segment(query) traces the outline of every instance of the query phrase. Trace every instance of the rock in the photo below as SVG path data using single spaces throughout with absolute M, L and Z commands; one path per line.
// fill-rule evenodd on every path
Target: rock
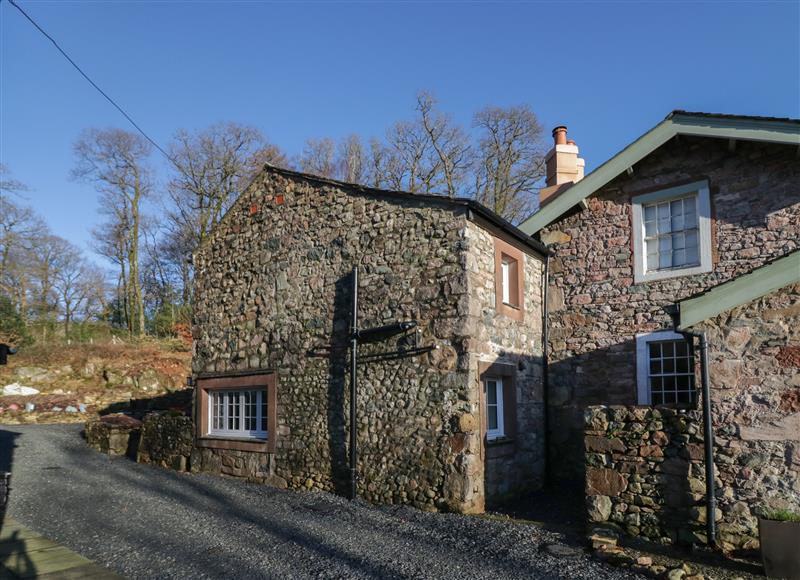
M 153 369 L 147 369 L 140 374 L 134 381 L 138 388 L 145 391 L 156 391 L 165 388 L 163 379 L 159 373 Z
M 675 568 L 670 570 L 666 574 L 666 580 L 682 580 L 686 575 L 683 569 L 679 568 Z
M 468 433 L 473 431 L 478 428 L 478 421 L 474 415 L 470 413 L 464 413 L 459 419 L 459 430 L 464 433 Z
M 729 330 L 725 339 L 725 345 L 728 349 L 736 354 L 740 354 L 751 338 L 751 331 L 749 327 L 744 326 L 742 327 L 736 327 Z
M 617 546 L 619 535 L 615 530 L 608 527 L 598 526 L 591 529 L 591 533 L 588 537 L 594 550 L 602 549 L 606 550 Z
M 25 411 L 28 412 L 33 412 L 35 409 L 35 404 L 31 403 L 26 403 L 25 406 Z
M 612 538 L 596 534 L 594 534 L 588 537 L 594 550 L 604 550 L 608 547 L 616 547 L 618 539 Z
M 98 421 L 106 425 L 123 427 L 128 428 L 138 428 L 142 426 L 142 422 L 130 416 L 121 414 L 114 414 L 110 415 L 106 415 L 99 418 Z
M 34 388 L 30 387 L 24 386 L 18 383 L 14 383 L 7 385 L 2 388 L 2 396 L 32 396 L 40 393 L 40 391 Z
M 587 469 L 586 482 L 586 491 L 587 495 L 597 495 L 616 496 L 626 490 L 627 486 L 627 481 L 624 476 L 611 469 L 605 468 Z
M 587 496 L 587 508 L 590 521 L 599 522 L 607 521 L 611 513 L 612 505 L 612 501 L 608 496 L 602 495 Z
M 647 556 L 640 556 L 635 559 L 636 564 L 640 566 L 647 567 L 651 566 L 653 562 L 651 557 Z
M 74 406 L 70 405 L 65 408 L 65 412 L 70 413 L 74 413 L 78 412 L 78 409 Z
M 586 451 L 603 453 L 610 452 L 626 452 L 626 447 L 624 443 L 621 439 L 587 435 L 585 438 L 585 445 Z
M 658 445 L 642 445 L 639 449 L 639 455 L 642 457 L 662 457 L 663 453 L 661 447 Z
M 53 378 L 52 374 L 47 369 L 39 367 L 20 367 L 15 370 L 15 375 L 26 381 L 37 383 L 50 382 Z

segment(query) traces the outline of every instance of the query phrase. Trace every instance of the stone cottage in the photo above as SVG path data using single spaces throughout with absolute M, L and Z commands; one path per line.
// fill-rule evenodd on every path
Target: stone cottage
M 676 112 L 585 177 L 577 146 L 566 139 L 566 128 L 556 128 L 547 187 L 541 191 L 541 209 L 519 227 L 549 245 L 555 253 L 549 267 L 549 308 L 548 383 L 552 473 L 574 478 L 584 478 L 584 450 L 604 468 L 603 479 L 615 482 L 609 493 L 618 499 L 641 488 L 648 461 L 664 480 L 660 445 L 669 445 L 669 436 L 657 430 L 657 445 L 610 447 L 605 419 L 590 427 L 603 449 L 584 439 L 584 412 L 591 405 L 652 406 L 693 409 L 699 405 L 694 343 L 682 332 L 705 330 L 709 341 L 710 377 L 718 493 L 722 514 L 720 533 L 730 546 L 743 545 L 754 537 L 754 512 L 769 506 L 800 510 L 800 337 L 798 333 L 800 266 L 800 120 L 680 112 Z M 622 407 L 608 420 L 621 431 L 628 422 L 638 423 L 636 438 L 650 444 L 640 411 L 631 414 Z M 619 478 L 607 471 L 621 460 L 628 467 Z M 639 515 L 630 518 L 632 534 L 640 532 Z M 701 460 L 689 448 L 679 451 L 689 460 Z M 615 516 L 603 509 L 601 519 Z
M 357 435 L 359 454 L 358 495 L 376 503 L 409 503 L 423 509 L 480 512 L 488 500 L 541 486 L 544 468 L 542 377 L 542 317 L 544 246 L 474 201 L 372 189 L 267 166 L 239 198 L 196 255 L 194 354 L 196 449 L 191 461 L 193 470 L 221 473 L 286 487 L 342 491 L 347 483 L 348 347 L 351 336 L 352 268 L 359 266 L 359 326 L 375 327 L 401 321 L 416 321 L 416 327 L 387 341 L 364 345 L 360 351 Z

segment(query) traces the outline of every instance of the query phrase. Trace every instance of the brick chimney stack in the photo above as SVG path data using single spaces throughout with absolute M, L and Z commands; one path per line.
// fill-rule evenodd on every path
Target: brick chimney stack
M 567 139 L 567 126 L 557 126 L 552 132 L 554 143 L 553 147 L 546 156 L 546 187 L 540 190 L 540 204 L 548 198 L 566 188 L 571 184 L 581 180 L 584 176 L 585 161 L 578 156 L 579 150 L 574 141 Z

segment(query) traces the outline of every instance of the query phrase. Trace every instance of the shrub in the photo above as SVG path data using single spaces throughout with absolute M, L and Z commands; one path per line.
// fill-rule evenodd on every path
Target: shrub
M 775 510 L 771 510 L 764 513 L 763 519 L 778 521 L 792 522 L 796 522 L 800 523 L 800 513 L 793 512 L 785 509 L 777 509 Z

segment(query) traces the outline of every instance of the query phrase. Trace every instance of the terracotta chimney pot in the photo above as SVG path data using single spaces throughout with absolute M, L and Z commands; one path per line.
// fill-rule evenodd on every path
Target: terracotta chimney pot
M 567 126 L 558 126 L 553 129 L 552 133 L 554 140 L 554 145 L 563 145 L 567 143 L 566 139 L 567 135 Z

